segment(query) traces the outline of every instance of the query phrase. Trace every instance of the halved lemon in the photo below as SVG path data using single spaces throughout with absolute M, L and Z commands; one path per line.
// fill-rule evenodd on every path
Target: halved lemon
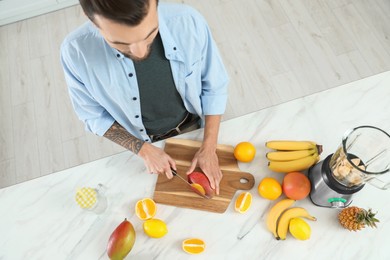
M 203 240 L 196 238 L 191 238 L 184 240 L 182 243 L 182 249 L 186 252 L 190 254 L 197 254 L 202 253 L 205 249 L 205 243 Z
M 97 193 L 95 189 L 88 187 L 84 187 L 77 190 L 75 198 L 76 202 L 78 203 L 81 208 L 89 209 L 93 208 L 93 207 L 97 201 Z
M 138 201 L 137 202 L 135 206 L 135 212 L 138 218 L 139 218 L 142 220 L 146 220 L 150 219 L 154 217 L 156 213 L 157 207 L 155 203 L 152 199 L 148 198 L 145 198 Z
M 250 208 L 252 200 L 252 196 L 251 193 L 247 192 L 242 192 L 237 198 L 235 202 L 235 210 L 240 213 L 244 213 Z

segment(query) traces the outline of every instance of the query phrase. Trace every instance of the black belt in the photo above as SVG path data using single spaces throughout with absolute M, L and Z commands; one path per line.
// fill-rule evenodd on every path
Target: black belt
M 187 114 L 183 120 L 174 128 L 173 128 L 162 134 L 153 135 L 149 135 L 152 141 L 153 142 L 154 142 L 166 139 L 170 137 L 172 137 L 184 132 L 187 129 L 197 124 L 199 124 L 200 117 L 198 115 L 190 114 L 192 113 L 187 113 Z

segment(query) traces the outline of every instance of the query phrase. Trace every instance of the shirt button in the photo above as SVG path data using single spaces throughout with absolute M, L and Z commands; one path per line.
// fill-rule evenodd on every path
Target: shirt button
M 135 100 L 133 101 L 137 100 L 137 97 L 133 97 L 132 100 Z
M 172 49 L 176 51 L 177 48 L 176 47 L 172 47 L 174 48 Z
M 115 55 L 119 58 L 120 56 L 120 54 Z
M 143 132 L 144 130 L 145 129 L 140 129 L 140 132 Z
M 148 139 L 143 140 L 146 142 L 147 142 L 150 140 Z
M 135 118 L 139 118 L 139 115 L 136 115 Z
M 129 73 L 128 75 L 129 77 L 133 77 L 133 73 Z

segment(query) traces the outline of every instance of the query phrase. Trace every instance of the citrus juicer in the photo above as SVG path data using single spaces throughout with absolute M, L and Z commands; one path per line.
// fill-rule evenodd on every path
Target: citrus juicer
M 335 208 L 343 208 L 348 206 L 352 201 L 352 195 L 360 190 L 364 187 L 365 183 L 369 183 L 377 188 L 385 190 L 390 188 L 390 174 L 385 174 L 390 171 L 390 135 L 384 131 L 376 127 L 370 126 L 360 126 L 347 131 L 342 138 L 342 142 L 335 153 L 331 154 L 321 161 L 310 168 L 308 174 L 311 184 L 310 200 L 317 206 Z

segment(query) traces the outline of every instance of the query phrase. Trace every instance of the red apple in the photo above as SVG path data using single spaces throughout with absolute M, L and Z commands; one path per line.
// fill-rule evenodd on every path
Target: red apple
M 311 185 L 310 181 L 307 176 L 300 172 L 290 172 L 285 175 L 283 180 L 282 187 L 283 193 L 289 198 L 295 200 L 300 200 L 306 198 L 309 194 L 311 189 Z
M 133 226 L 126 218 L 113 232 L 110 237 L 108 242 L 107 249 L 107 254 L 111 260 L 124 259 L 131 250 L 135 242 L 136 234 Z
M 211 188 L 210 183 L 207 177 L 204 173 L 200 172 L 193 172 L 188 175 L 188 182 L 192 184 L 191 186 L 194 192 L 201 195 L 201 196 L 205 196 L 209 198 L 213 197 L 215 193 L 214 189 Z

